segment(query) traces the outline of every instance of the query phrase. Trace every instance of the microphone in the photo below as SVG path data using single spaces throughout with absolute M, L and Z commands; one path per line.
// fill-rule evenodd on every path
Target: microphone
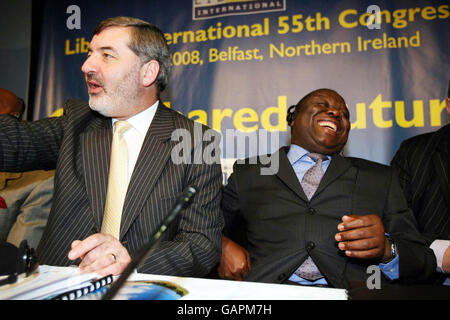
M 34 272 L 37 269 L 38 265 L 37 257 L 34 249 L 29 247 L 27 240 L 23 240 L 18 247 L 5 241 L 0 241 L 0 257 L 3 257 L 0 261 L 0 276 L 5 276 L 0 281 L 0 286 L 7 284 L 11 284 L 17 281 L 19 275 L 24 274 L 28 276 Z
M 188 186 L 177 199 L 175 204 L 164 221 L 148 243 L 139 249 L 134 259 L 129 264 L 124 271 L 107 292 L 103 295 L 102 300 L 111 300 L 123 285 L 133 271 L 142 261 L 156 246 L 159 242 L 161 236 L 167 229 L 170 224 L 180 212 L 181 212 L 189 206 L 198 190 L 196 186 Z

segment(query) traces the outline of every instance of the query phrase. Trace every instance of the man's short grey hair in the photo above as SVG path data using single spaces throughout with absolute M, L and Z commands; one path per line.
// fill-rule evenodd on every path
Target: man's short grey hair
M 164 90 L 168 84 L 172 65 L 170 49 L 169 48 L 163 33 L 159 28 L 143 20 L 130 17 L 119 16 L 119 17 L 108 18 L 99 23 L 94 30 L 94 36 L 106 28 L 115 26 L 130 27 L 133 29 L 131 36 L 131 40 L 128 45 L 131 50 L 140 58 L 143 63 L 153 60 L 159 61 L 160 69 L 157 79 L 158 94 Z

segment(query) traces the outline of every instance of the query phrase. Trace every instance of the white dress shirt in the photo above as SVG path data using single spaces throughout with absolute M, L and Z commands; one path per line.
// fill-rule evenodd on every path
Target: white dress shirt
M 124 138 L 126 142 L 127 146 L 128 156 L 128 173 L 127 171 L 128 183 L 129 183 L 142 146 L 143 142 L 156 112 L 158 105 L 158 101 L 150 107 L 128 119 L 129 120 L 125 120 L 134 127 L 124 132 Z M 114 123 L 119 120 L 113 118 L 112 121 L 113 129 L 114 133 Z
M 431 244 L 430 248 L 433 250 L 436 257 L 437 263 L 437 271 L 443 273 L 445 273 L 442 268 L 443 263 L 443 259 L 445 252 L 450 246 L 450 240 L 443 240 L 437 239 Z M 444 283 L 444 285 L 450 286 L 450 276 L 448 276 Z

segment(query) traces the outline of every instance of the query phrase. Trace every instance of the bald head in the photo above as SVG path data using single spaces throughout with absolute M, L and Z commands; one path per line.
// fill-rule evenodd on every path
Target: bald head
M 17 117 L 21 117 L 20 116 L 24 110 L 24 105 L 22 100 L 17 97 L 14 93 L 5 89 L 0 88 L 0 115 L 6 114 L 13 115 Z
M 347 141 L 350 128 L 349 113 L 344 99 L 336 91 L 324 88 L 312 91 L 299 101 L 296 107 L 297 111 L 293 119 L 289 124 L 292 128 L 291 133 L 291 143 L 302 147 L 310 152 L 318 153 L 328 155 L 339 153 L 344 147 Z

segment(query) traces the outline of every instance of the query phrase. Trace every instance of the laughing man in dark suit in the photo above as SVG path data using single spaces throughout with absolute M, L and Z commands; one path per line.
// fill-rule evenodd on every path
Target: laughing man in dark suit
M 195 185 L 199 190 L 191 206 L 181 214 L 162 236 L 160 244 L 140 265 L 138 272 L 187 276 L 205 276 L 219 260 L 221 247 L 221 234 L 223 223 L 219 209 L 221 190 L 221 164 L 174 163 L 170 157 L 175 143 L 171 139 L 172 133 L 178 129 L 193 133 L 194 123 L 177 112 L 165 107 L 159 99 L 160 92 L 167 86 L 171 63 L 170 53 L 162 31 L 142 20 L 125 17 L 106 19 L 98 25 L 91 41 L 87 58 L 82 67 L 90 95 L 89 104 L 79 100 L 69 100 L 64 104 L 64 116 L 31 122 L 19 122 L 12 117 L 0 117 L 0 170 L 15 171 L 56 168 L 54 198 L 47 226 L 37 251 L 40 264 L 67 266 L 75 263 L 79 264 L 82 272 L 96 272 L 100 274 L 120 274 L 131 260 L 135 252 L 150 240 L 175 203 L 176 198 L 187 186 Z M 131 126 L 123 135 L 128 159 L 115 166 L 126 182 L 112 186 L 115 179 L 108 179 L 112 165 L 111 155 L 114 127 L 117 121 L 125 121 Z M 190 153 L 203 146 L 200 142 L 192 145 Z M 106 224 L 105 206 L 112 215 Z M 117 192 L 124 187 L 125 192 Z
M 346 144 L 350 128 L 349 113 L 344 100 L 338 93 L 329 89 L 319 89 L 308 94 L 289 110 L 288 121 L 292 129 L 291 145 L 280 149 L 270 157 L 279 161 L 279 169 L 271 174 L 261 174 L 264 165 L 256 159 L 234 165 L 234 171 L 225 187 L 221 204 L 226 222 L 219 275 L 226 278 L 275 283 L 318 285 L 347 288 L 353 283 L 365 283 L 368 277 L 367 269 L 371 265 L 379 266 L 383 275 L 381 281 L 425 282 L 432 276 L 436 263 L 433 254 L 419 234 L 412 213 L 408 208 L 397 179 L 387 166 L 361 159 L 341 156 L 340 152 Z M 313 181 L 318 174 L 307 173 L 316 165 L 322 177 L 311 192 L 311 183 L 303 185 L 305 180 Z M 238 235 L 245 239 L 241 244 L 247 251 L 232 240 L 242 225 L 245 229 Z

